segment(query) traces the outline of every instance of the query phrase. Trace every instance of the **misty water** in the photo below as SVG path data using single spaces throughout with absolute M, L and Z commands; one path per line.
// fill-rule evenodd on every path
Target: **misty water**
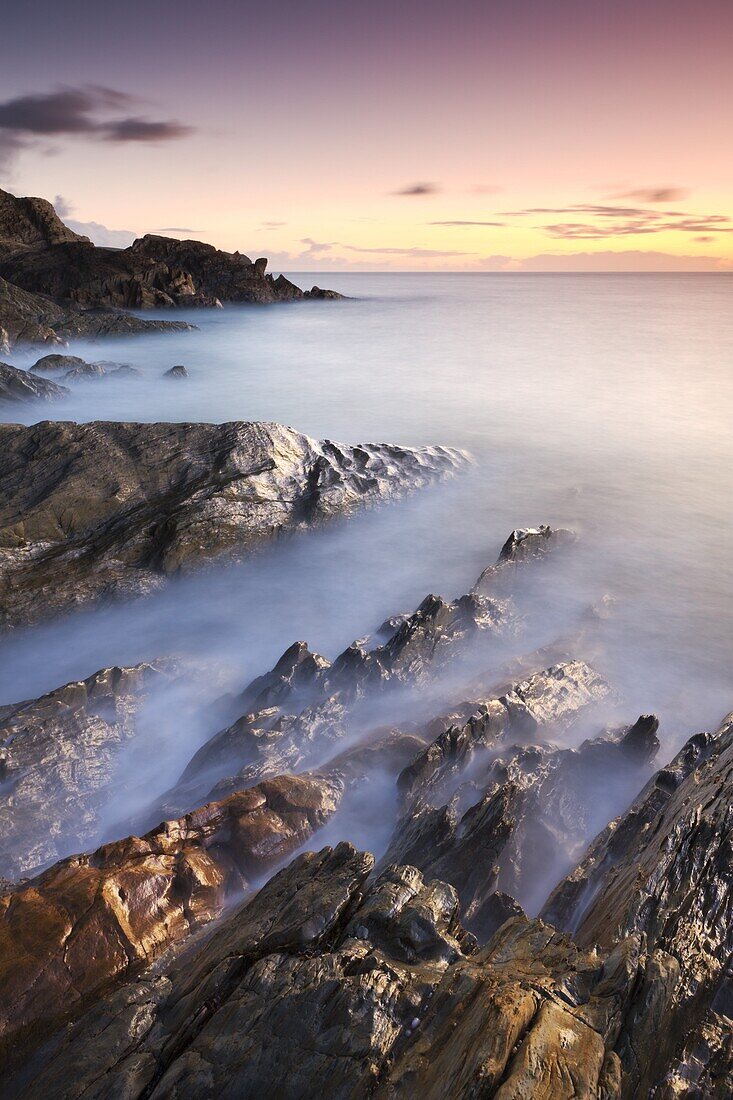
M 127 664 L 175 651 L 210 662 L 212 695 L 266 671 L 292 641 L 302 638 L 329 657 L 376 628 L 388 614 L 413 609 L 428 591 L 453 596 L 467 590 L 513 528 L 544 523 L 576 529 L 583 549 L 553 577 L 531 644 L 546 644 L 572 627 L 587 606 L 608 592 L 616 598 L 614 615 L 604 627 L 603 671 L 619 691 L 618 716 L 632 721 L 642 711 L 660 715 L 664 760 L 692 731 L 714 727 L 733 704 L 730 663 L 733 628 L 732 480 L 733 462 L 733 279 L 724 275 L 292 275 L 300 285 L 327 284 L 353 299 L 190 313 L 196 332 L 72 344 L 72 354 L 134 365 L 141 375 L 76 383 L 71 397 L 47 409 L 54 419 L 174 421 L 275 420 L 314 436 L 346 442 L 441 443 L 468 449 L 472 467 L 446 485 L 298 538 L 281 541 L 243 566 L 216 569 L 176 583 L 148 600 L 83 613 L 6 638 L 0 647 L 0 703 L 26 698 L 114 663 Z M 187 705 L 155 740 L 158 791 L 173 781 L 207 731 L 188 718 Z M 161 378 L 163 370 L 184 363 L 191 376 L 179 382 Z M 14 357 L 17 366 L 29 366 L 35 355 Z M 25 423 L 39 418 L 29 405 Z

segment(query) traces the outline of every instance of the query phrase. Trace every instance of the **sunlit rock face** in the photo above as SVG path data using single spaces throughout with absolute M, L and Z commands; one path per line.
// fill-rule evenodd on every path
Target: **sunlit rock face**
M 461 452 L 441 447 L 414 449 L 383 444 L 352 447 L 317 441 L 277 424 L 235 423 L 220 425 L 193 424 L 43 423 L 32 426 L 0 425 L 0 446 L 7 460 L 0 478 L 0 589 L 3 625 L 26 623 L 104 596 L 144 593 L 159 587 L 166 576 L 195 569 L 216 558 L 242 559 L 269 539 L 439 481 L 466 463 Z M 34 373 L 27 375 L 38 385 L 54 386 Z

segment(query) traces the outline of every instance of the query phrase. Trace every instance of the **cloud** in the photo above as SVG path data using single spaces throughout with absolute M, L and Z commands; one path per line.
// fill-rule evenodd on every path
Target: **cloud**
M 57 194 L 54 198 L 52 203 L 59 217 L 63 219 L 72 213 L 73 209 L 73 204 L 63 196 Z
M 393 195 L 407 197 L 420 197 L 438 193 L 441 189 L 437 184 L 426 182 L 418 182 L 390 193 Z
M 664 203 L 680 201 L 689 195 L 689 189 L 677 187 L 658 187 L 654 188 L 642 188 L 611 194 L 609 198 L 620 199 L 632 199 L 644 203 Z
M 185 227 L 163 227 L 156 232 L 163 233 L 195 233 L 197 234 L 205 232 L 205 229 Z
M 265 221 L 260 223 L 261 226 L 268 229 L 273 229 L 286 226 L 289 223 L 281 221 Z
M 463 251 L 441 250 L 426 249 L 418 247 L 399 248 L 395 247 L 361 247 L 350 245 L 341 246 L 352 252 L 385 255 L 394 255 L 427 258 L 467 256 L 476 254 Z
M 722 258 L 698 255 L 684 256 L 652 250 L 609 250 L 596 252 L 558 253 L 548 252 L 518 259 L 504 255 L 494 255 L 482 258 L 481 263 L 482 270 L 511 272 L 570 273 L 697 272 L 727 271 L 731 269 L 731 261 Z
M 692 238 L 694 242 L 701 243 L 708 243 L 713 242 L 716 238 L 710 235 L 703 235 Z
M 672 231 L 696 234 L 714 232 L 733 232 L 733 223 L 730 217 L 718 214 L 702 215 L 676 210 L 659 210 L 642 207 L 595 204 L 574 204 L 562 207 L 538 207 L 502 212 L 500 216 L 513 217 L 560 215 L 582 216 L 600 219 L 600 224 L 592 221 L 570 221 L 554 222 L 537 226 L 553 239 L 586 240 L 664 233 Z
M 433 221 L 425 224 L 433 226 L 455 227 L 468 226 L 495 227 L 502 227 L 506 223 L 497 221 L 463 220 L 447 220 L 445 221 Z
M 73 231 L 89 237 L 92 243 L 100 247 L 119 248 L 125 248 L 131 245 L 138 235 L 132 231 L 111 229 L 101 223 L 93 222 L 83 222 L 69 219 L 65 222 Z
M 108 117 L 123 111 L 130 111 L 138 102 L 134 96 L 99 85 L 85 85 L 78 87 L 62 87 L 53 92 L 21 96 L 0 102 L 0 159 L 6 166 L 17 153 L 39 139 L 58 137 L 64 135 L 90 137 L 114 143 L 155 143 L 183 138 L 194 132 L 192 127 L 175 120 L 153 120 L 130 114 L 119 117 Z

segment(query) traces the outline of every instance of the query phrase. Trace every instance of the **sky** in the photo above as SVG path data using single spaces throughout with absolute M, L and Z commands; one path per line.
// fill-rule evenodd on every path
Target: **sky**
M 128 0 L 122 7 L 83 0 L 37 0 L 5 10 L 0 48 L 0 188 L 53 200 L 67 221 L 102 245 L 123 246 L 146 231 L 205 240 L 225 249 L 269 257 L 272 270 L 733 271 L 733 4 L 728 0 L 408 0 L 250 2 L 246 0 Z

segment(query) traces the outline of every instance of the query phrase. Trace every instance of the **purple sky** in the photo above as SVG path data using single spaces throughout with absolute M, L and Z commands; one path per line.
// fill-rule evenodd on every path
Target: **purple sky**
M 59 196 L 71 222 L 98 224 L 91 234 L 116 245 L 143 231 L 166 231 L 269 257 L 284 269 L 726 269 L 733 253 L 733 159 L 730 116 L 733 99 L 733 4 L 719 0 L 683 3 L 678 0 L 524 0 L 347 4 L 321 0 L 265 6 L 229 0 L 130 2 L 115 8 L 84 0 L 36 1 L 4 12 L 0 97 L 0 185 L 17 193 Z

